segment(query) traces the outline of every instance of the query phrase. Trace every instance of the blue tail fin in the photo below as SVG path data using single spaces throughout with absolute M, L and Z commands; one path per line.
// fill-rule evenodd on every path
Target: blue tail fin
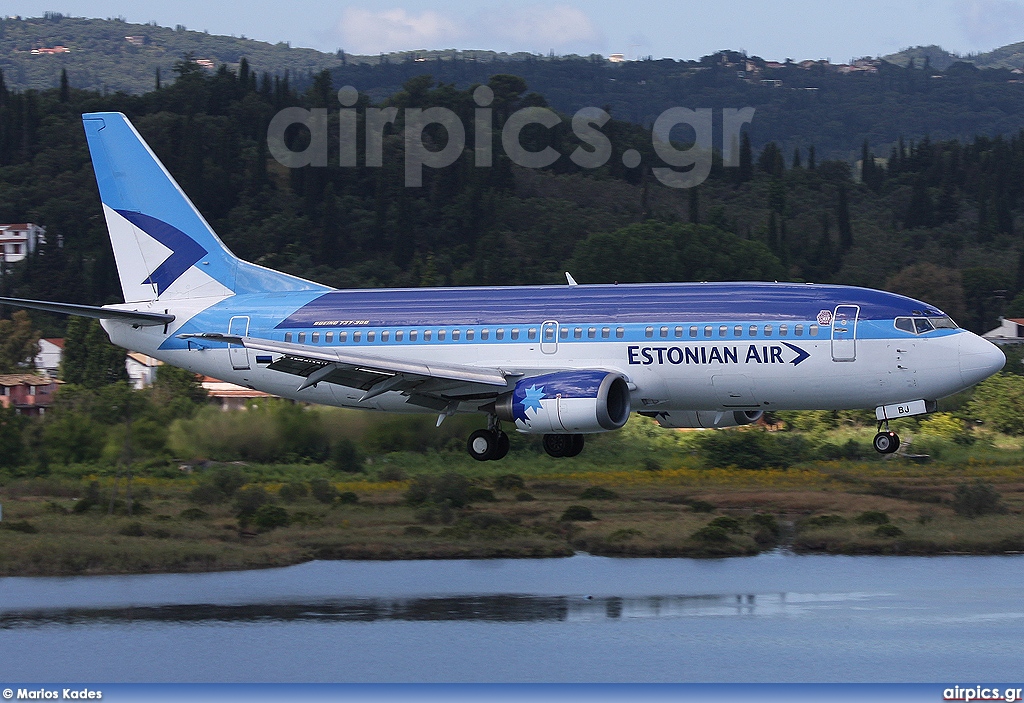
M 328 290 L 324 286 L 241 261 L 229 251 L 124 115 L 120 113 L 91 113 L 83 115 L 83 121 L 124 296 L 126 302 L 224 296 L 239 293 L 275 291 Z

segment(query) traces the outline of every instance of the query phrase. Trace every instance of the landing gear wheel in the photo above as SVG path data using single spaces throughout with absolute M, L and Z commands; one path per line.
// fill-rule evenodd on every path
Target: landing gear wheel
M 882 454 L 891 454 L 897 451 L 900 445 L 900 440 L 897 434 L 890 430 L 877 432 L 873 440 L 873 445 L 875 450 Z
M 585 436 L 582 434 L 574 434 L 569 436 L 572 440 L 569 449 L 562 455 L 565 457 L 575 457 L 581 453 L 585 444 Z
M 508 435 L 499 430 L 496 433 L 497 437 L 493 452 L 489 458 L 492 460 L 500 460 L 506 456 L 510 447 L 510 441 Z
M 543 437 L 543 445 L 546 452 L 552 457 L 559 458 L 569 456 L 568 452 L 571 452 L 574 446 L 573 436 L 564 434 L 545 434 Z
M 498 445 L 498 439 L 495 432 L 480 429 L 474 432 L 469 437 L 467 443 L 467 450 L 471 457 L 479 461 L 486 461 L 491 459 Z

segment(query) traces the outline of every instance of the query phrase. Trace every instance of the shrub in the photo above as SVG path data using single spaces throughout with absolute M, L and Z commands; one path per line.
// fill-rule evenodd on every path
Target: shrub
M 38 529 L 26 520 L 20 520 L 22 521 L 10 522 L 0 522 L 0 528 L 12 531 L 28 534 L 33 534 L 38 533 Z
M 207 519 L 209 516 L 207 512 L 199 508 L 192 507 L 194 508 L 188 508 L 182 511 L 179 516 L 183 519 L 188 520 L 200 520 Z
M 264 504 L 259 507 L 252 516 L 252 524 L 260 531 L 268 531 L 280 527 L 287 527 L 291 521 L 288 512 L 282 507 L 269 504 Z
M 263 506 L 271 503 L 271 497 L 262 486 L 253 485 L 237 491 L 235 497 L 235 508 L 239 517 L 245 517 L 252 516 Z
M 405 527 L 404 534 L 410 536 L 428 536 L 432 534 L 429 530 L 421 526 L 415 525 Z
M 476 486 L 470 486 L 466 491 L 466 498 L 467 502 L 496 502 L 497 498 L 492 490 Z
M 534 501 L 535 497 L 531 494 L 525 491 L 521 491 L 516 494 L 516 500 L 522 502 Z
M 597 519 L 589 507 L 578 505 L 570 505 L 563 513 L 559 519 L 562 521 L 593 521 Z
M 737 534 L 742 534 L 744 531 L 741 522 L 737 518 L 729 516 L 719 516 L 711 521 L 708 525 L 710 527 L 720 527 L 728 533 Z
M 354 492 L 350 491 L 345 491 L 338 495 L 338 504 L 348 505 L 357 504 L 359 501 L 359 496 Z
M 412 506 L 421 505 L 428 502 L 447 504 L 454 508 L 466 507 L 474 498 L 478 500 L 485 499 L 494 499 L 493 493 L 487 490 L 486 494 L 479 492 L 486 489 L 474 490 L 468 478 L 455 472 L 449 472 L 436 476 L 421 475 L 415 478 L 406 492 L 405 497 L 407 503 Z
M 209 505 L 221 503 L 225 501 L 227 497 L 217 486 L 211 483 L 205 482 L 199 484 L 188 493 L 188 501 L 202 505 Z
M 811 445 L 801 436 L 770 434 L 762 430 L 753 429 L 749 430 L 727 430 L 709 431 L 701 434 L 697 441 L 697 447 L 707 468 L 734 466 L 743 469 L 785 468 L 795 463 L 812 457 Z
M 78 514 L 86 512 L 93 507 L 100 504 L 100 491 L 98 481 L 91 481 L 87 489 L 86 494 L 72 507 L 72 512 Z
M 952 501 L 952 506 L 956 514 L 964 517 L 973 518 L 988 514 L 995 514 L 1007 512 L 1001 501 L 1001 496 L 994 486 L 978 480 L 972 484 L 961 484 L 956 487 Z
M 759 528 L 765 529 L 773 535 L 778 536 L 782 532 L 776 516 L 769 514 L 759 513 L 753 515 L 749 518 L 751 523 Z
M 809 527 L 831 527 L 843 525 L 847 523 L 847 519 L 839 515 L 830 514 L 811 517 L 804 521 L 802 525 Z
M 877 511 L 865 511 L 858 515 L 854 520 L 857 524 L 864 525 L 882 525 L 890 522 L 890 518 L 885 512 Z
M 973 416 L 981 420 L 990 428 L 1003 433 L 1017 436 L 1024 434 L 1024 378 L 1020 375 L 1001 373 L 982 381 L 975 389 L 972 399 L 968 404 L 967 409 Z
M 525 489 L 525 483 L 523 478 L 516 474 L 505 474 L 494 479 L 493 484 L 496 489 L 505 490 Z
M 622 542 L 627 541 L 635 537 L 643 537 L 643 532 L 637 529 L 631 528 L 623 528 L 610 533 L 606 539 L 609 542 Z
M 347 473 L 357 473 L 363 471 L 364 465 L 364 457 L 352 440 L 345 438 L 339 438 L 331 448 L 331 466 L 334 470 Z
M 236 491 L 246 484 L 248 480 L 244 472 L 237 467 L 231 466 L 222 466 L 214 469 L 213 471 L 209 472 L 208 479 L 211 484 L 215 486 L 228 498 L 232 497 Z
M 426 504 L 416 510 L 415 515 L 417 520 L 425 524 L 451 524 L 454 518 L 454 513 L 451 507 L 446 504 L 437 505 L 431 504 Z
M 657 472 L 662 470 L 662 466 L 660 462 L 656 459 L 648 457 L 643 460 L 642 464 L 642 468 L 647 471 Z
M 700 500 L 696 500 L 689 503 L 692 512 L 699 513 L 710 513 L 715 511 L 716 507 L 712 504 L 706 501 Z
M 144 536 L 145 532 L 142 526 L 139 522 L 130 522 L 121 527 L 118 532 L 121 535 L 126 536 L 139 537 Z
M 598 500 L 613 500 L 619 498 L 619 494 L 609 489 L 599 486 L 591 486 L 584 490 L 580 496 L 581 499 Z
M 890 538 L 902 536 L 904 533 L 900 528 L 893 524 L 881 524 L 873 532 L 875 536 Z
M 309 491 L 306 485 L 300 482 L 290 482 L 281 486 L 277 494 L 282 501 L 289 503 L 305 498 L 309 495 Z
M 309 482 L 310 491 L 313 497 L 318 501 L 325 504 L 332 504 L 338 495 L 337 489 L 328 479 L 316 478 Z
M 692 539 L 704 542 L 715 543 L 722 543 L 730 541 L 726 530 L 719 526 L 708 525 L 691 534 Z

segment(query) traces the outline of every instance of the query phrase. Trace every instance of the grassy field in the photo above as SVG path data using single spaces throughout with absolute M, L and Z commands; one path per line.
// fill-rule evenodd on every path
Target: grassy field
M 387 559 L 533 557 L 563 556 L 581 550 L 600 555 L 713 557 L 748 555 L 782 546 L 800 552 L 880 554 L 1006 553 L 1024 551 L 1024 468 L 1011 460 L 1015 452 L 995 448 L 940 463 L 920 464 L 908 459 L 812 462 L 784 469 L 697 468 L 684 456 L 673 463 L 671 452 L 641 468 L 613 461 L 580 465 L 533 455 L 498 464 L 473 462 L 454 452 L 388 455 L 367 475 L 329 475 L 322 465 L 255 465 L 211 467 L 190 475 L 134 479 L 135 514 L 128 516 L 122 499 L 108 516 L 112 477 L 85 473 L 61 477 L 11 478 L 0 489 L 4 517 L 0 531 L 0 575 L 38 575 L 206 571 L 280 566 L 315 559 Z M 991 502 L 983 514 L 972 518 L 955 509 L 958 493 L 979 486 Z M 235 485 L 212 497 L 196 491 L 219 475 L 235 475 Z M 267 506 L 255 511 L 244 503 L 254 495 Z M 308 490 L 319 479 L 322 494 L 318 500 Z

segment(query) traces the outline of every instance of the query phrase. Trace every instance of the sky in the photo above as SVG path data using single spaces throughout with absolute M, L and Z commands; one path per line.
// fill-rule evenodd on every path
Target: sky
M 248 0 L 244 2 L 196 0 L 4 0 L 4 15 L 41 16 L 46 10 L 82 17 L 123 17 L 130 22 L 181 25 L 194 29 L 329 51 L 341 49 L 353 54 L 374 54 L 391 51 L 456 48 L 565 54 L 622 53 L 628 58 L 642 57 L 692 59 L 723 49 L 743 50 L 770 60 L 830 59 L 841 63 L 855 57 L 884 55 L 910 46 L 936 44 L 957 53 L 980 52 L 1024 40 L 1024 0 L 790 0 L 775 2 L 760 0 L 645 0 L 638 2 L 627 0 L 520 0 L 337 0 Z

